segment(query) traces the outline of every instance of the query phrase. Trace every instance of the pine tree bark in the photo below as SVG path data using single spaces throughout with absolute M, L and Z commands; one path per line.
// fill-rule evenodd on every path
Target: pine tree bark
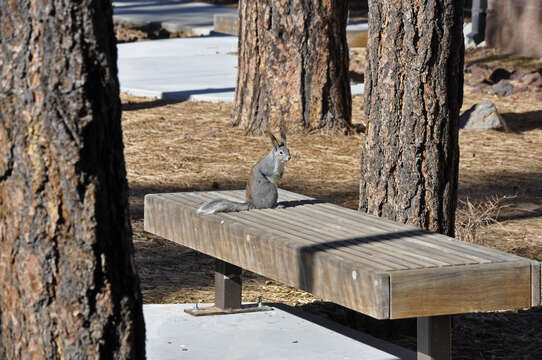
M 141 359 L 145 357 L 145 338 L 141 295 L 134 263 L 128 210 L 127 187 L 120 120 L 121 112 L 117 74 L 117 55 L 113 31 L 111 2 L 106 0 L 57 1 L 1 0 L 0 5 L 0 286 L 0 359 Z
M 365 108 L 368 124 L 367 133 L 361 156 L 360 210 L 401 222 L 453 236 L 456 204 L 459 154 L 458 141 L 458 119 L 462 101 L 464 48 L 462 31 L 463 17 L 463 1 L 453 0 L 432 1 L 387 0 L 369 2 L 369 38 L 367 57 Z
M 346 40 L 347 0 L 264 0 L 260 1 L 240 0 L 239 5 L 239 40 L 238 75 L 232 119 L 232 124 L 245 129 L 248 134 L 261 134 L 267 127 L 276 128 L 282 119 L 288 128 L 308 131 L 320 129 L 333 129 L 347 133 L 351 130 L 351 97 L 348 73 L 348 50 Z

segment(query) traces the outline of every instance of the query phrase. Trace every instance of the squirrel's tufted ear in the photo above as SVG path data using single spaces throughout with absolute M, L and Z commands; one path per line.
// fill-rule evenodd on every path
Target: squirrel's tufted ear
M 287 130 L 285 125 L 284 120 L 281 120 L 280 125 L 280 133 L 282 145 L 285 146 L 286 144 L 286 140 Z
M 269 129 L 268 128 L 265 132 L 270 138 L 272 142 L 274 150 L 278 150 L 279 146 L 280 146 L 277 140 L 274 135 L 273 135 Z

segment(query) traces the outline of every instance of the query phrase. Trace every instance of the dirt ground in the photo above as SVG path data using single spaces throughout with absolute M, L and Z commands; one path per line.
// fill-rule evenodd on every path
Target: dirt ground
M 148 193 L 177 191 L 243 188 L 251 166 L 269 150 L 268 142 L 258 137 L 245 137 L 240 129 L 229 127 L 231 104 L 186 101 L 175 103 L 123 95 L 123 126 L 127 169 L 130 188 L 130 202 L 136 258 L 145 303 L 178 303 L 213 302 L 213 259 L 186 248 L 143 232 L 143 196 Z M 493 101 L 508 124 L 508 131 L 460 132 L 461 153 L 459 193 L 460 205 L 457 222 L 458 237 L 502 250 L 542 261 L 542 102 L 536 89 L 519 92 L 506 98 L 492 95 L 478 85 L 469 72 L 466 79 L 463 111 L 485 100 Z M 281 186 L 286 189 L 333 202 L 354 209 L 358 208 L 359 160 L 363 134 L 345 137 L 328 134 L 290 134 L 289 143 L 293 156 L 287 167 Z M 453 359 L 542 359 L 542 308 L 526 311 L 454 316 Z M 415 348 L 415 321 L 375 321 L 333 304 L 322 302 L 308 294 L 246 271 L 244 275 L 243 301 L 255 301 L 260 294 L 266 302 L 280 302 L 305 309 L 402 345 Z M 490 49 L 478 49 L 467 53 L 467 66 L 476 65 L 489 72 L 497 68 L 530 72 L 542 69 L 542 61 L 505 55 Z M 364 49 L 355 49 L 351 61 L 351 71 L 362 76 L 364 65 Z M 364 123 L 363 97 L 353 97 L 353 122 Z

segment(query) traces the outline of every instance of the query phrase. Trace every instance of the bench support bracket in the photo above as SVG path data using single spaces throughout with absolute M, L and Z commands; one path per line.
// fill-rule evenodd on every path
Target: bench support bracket
M 443 316 L 423 317 L 417 318 L 417 360 L 451 360 L 451 330 L 452 326 L 451 321 L 451 316 L 447 315 Z
M 254 304 L 242 305 L 241 300 L 242 282 L 241 277 L 242 269 L 232 264 L 216 259 L 215 268 L 215 306 L 201 308 L 197 307 L 193 309 L 186 309 L 185 312 L 195 316 L 218 315 L 272 310 L 272 308 L 261 304 Z

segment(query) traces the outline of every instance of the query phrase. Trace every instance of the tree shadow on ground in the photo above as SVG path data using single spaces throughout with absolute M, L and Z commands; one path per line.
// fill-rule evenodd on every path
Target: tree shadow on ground
M 412 337 L 413 342 L 411 347 L 414 351 L 416 348 L 416 335 L 417 323 L 415 318 L 411 319 L 391 320 L 379 320 L 334 303 L 323 301 L 318 301 L 299 306 L 303 311 L 325 317 L 340 324 L 356 330 L 365 332 L 381 339 L 394 340 L 404 336 Z
M 481 174 L 478 176 L 473 176 L 463 181 L 459 188 L 459 199 L 468 198 L 477 201 L 486 198 L 488 195 L 525 197 L 529 198 L 542 196 L 542 172 L 505 172 Z
M 496 61 L 500 61 L 508 59 L 512 55 L 508 54 L 503 54 L 501 55 L 495 55 L 485 56 L 475 60 L 469 61 L 466 62 L 465 66 L 471 66 L 477 64 L 482 64 Z
M 453 354 L 452 358 L 457 359 L 542 359 L 542 337 L 538 336 L 542 330 L 542 306 L 527 310 L 489 313 L 466 314 L 453 316 Z M 321 316 L 353 329 L 359 330 L 416 351 L 417 339 L 416 319 L 388 320 L 378 320 L 333 303 L 327 302 L 314 302 L 301 306 L 301 310 Z
M 135 111 L 144 109 L 148 109 L 165 106 L 167 105 L 179 103 L 185 100 L 175 100 L 177 101 L 170 100 L 156 99 L 142 102 L 127 102 L 122 104 L 122 111 Z
M 225 88 L 210 88 L 175 91 L 163 92 L 162 95 L 165 99 L 159 99 L 141 102 L 128 102 L 122 104 L 122 111 L 134 111 L 138 110 L 155 108 L 187 101 L 191 100 L 192 96 L 199 95 L 213 94 L 233 92 L 235 91 L 235 87 L 227 87 Z M 208 101 L 213 101 L 209 99 Z
M 478 203 L 492 199 L 502 199 L 503 208 L 496 220 L 500 222 L 505 221 L 542 217 L 542 203 L 539 202 L 542 198 L 542 173 L 538 172 L 533 172 L 521 173 L 496 173 L 486 174 L 474 180 L 477 182 L 469 181 L 458 189 L 458 197 L 459 201 L 466 201 L 467 199 L 472 203 Z M 522 210 L 521 203 L 540 203 L 541 208 L 532 210 Z
M 212 287 L 214 283 L 214 259 L 206 255 L 193 250 L 170 241 L 153 236 L 150 241 L 146 241 L 141 243 L 136 243 L 136 265 L 141 278 L 142 289 L 157 291 L 163 295 L 168 295 L 172 290 L 177 290 L 185 288 L 195 288 Z
M 533 112 L 517 113 L 507 113 L 501 114 L 506 122 L 507 125 L 510 131 L 518 133 L 542 128 L 542 111 L 531 111 Z
M 145 232 L 143 228 L 144 208 L 144 196 L 148 194 L 196 191 L 201 189 L 189 187 L 153 185 L 148 186 L 130 185 L 129 190 L 130 214 L 132 223 L 133 239 L 135 250 L 135 263 L 140 279 L 143 296 L 146 303 L 163 303 L 176 292 L 183 289 L 208 289 L 214 285 L 214 259 L 204 254 L 155 235 Z
M 372 318 L 348 309 L 334 303 L 318 301 L 312 303 L 294 307 L 279 303 L 272 303 L 266 304 L 292 314 L 347 337 L 359 341 L 388 353 L 394 355 L 400 359 L 415 359 L 415 353 L 409 352 L 400 347 L 396 347 L 377 339 L 368 337 L 365 333 L 370 333 L 374 336 L 383 338 L 375 334 L 387 334 L 396 333 L 406 327 L 410 327 L 414 326 L 414 331 L 416 328 L 416 319 L 411 319 L 390 323 L 390 321 L 377 320 Z

